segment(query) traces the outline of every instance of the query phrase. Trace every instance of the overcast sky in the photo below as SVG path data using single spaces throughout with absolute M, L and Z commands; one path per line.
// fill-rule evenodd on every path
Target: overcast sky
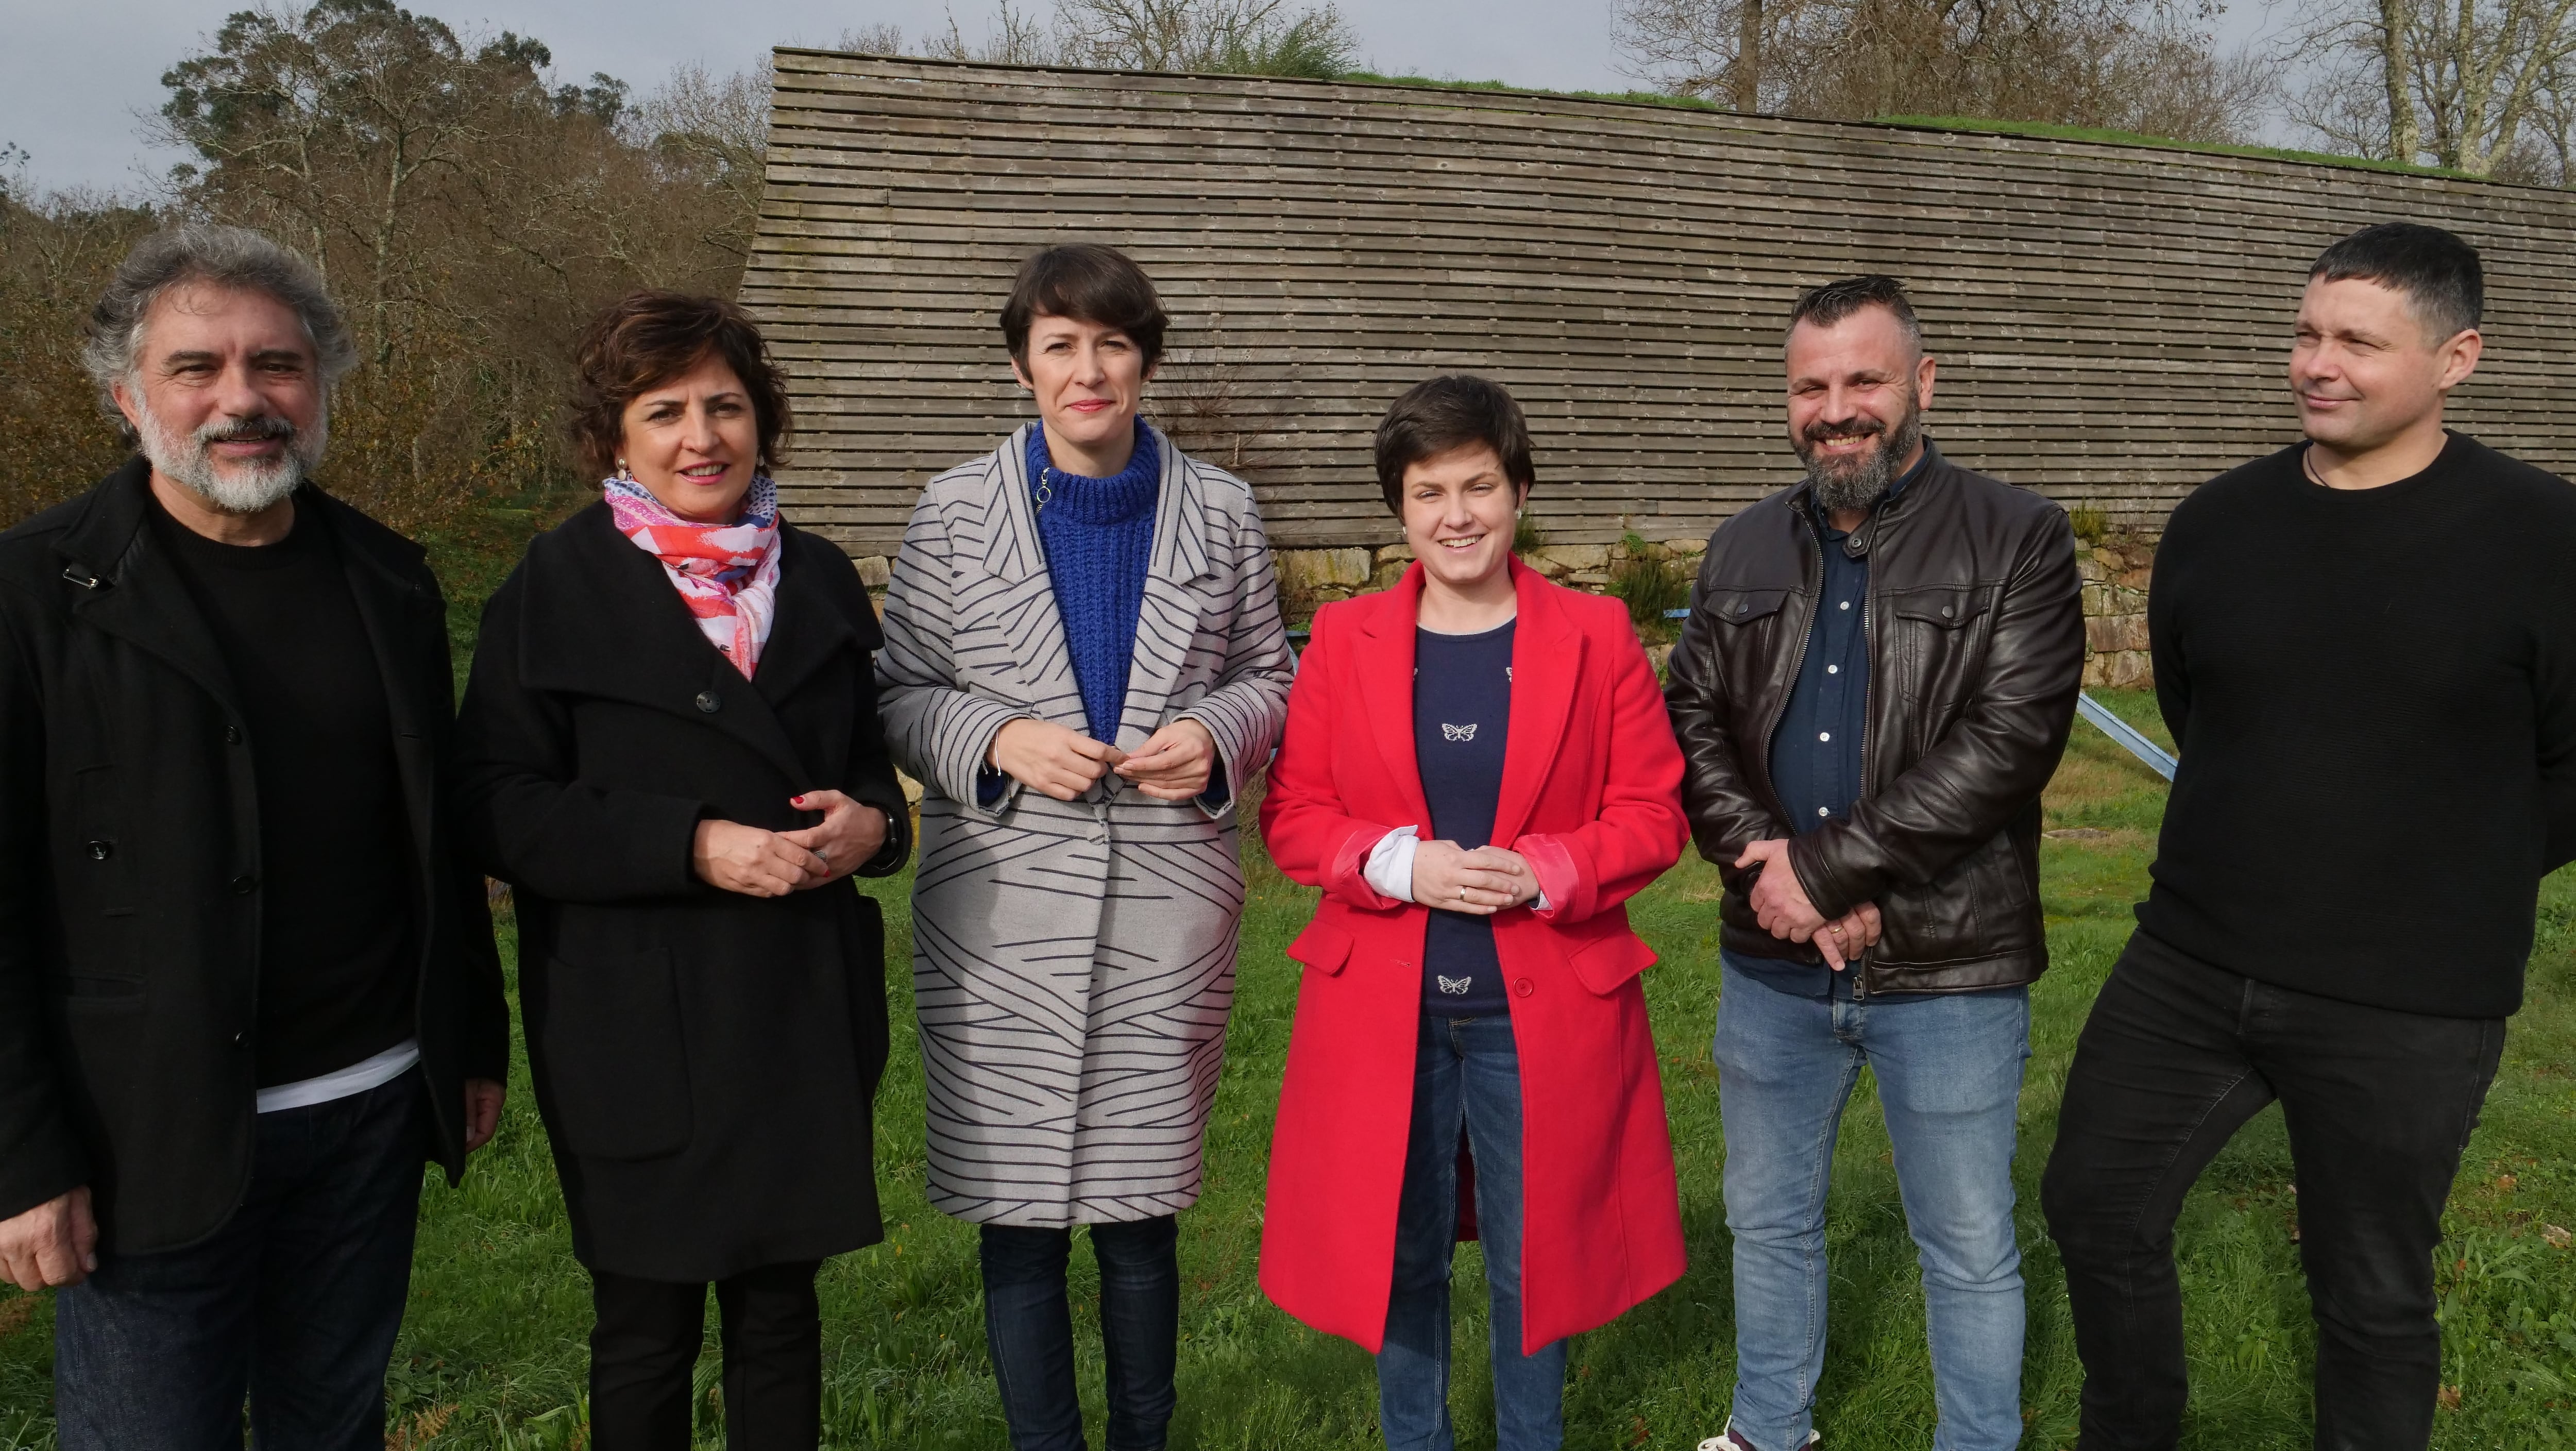
M 141 121 L 165 99 L 158 78 L 171 63 L 193 50 L 245 0 L 37 0 L 18 6 L 0 48 L 0 139 L 29 153 L 28 177 L 38 188 L 136 189 L 179 157 L 147 148 Z M 647 91 L 679 63 L 695 61 L 720 70 L 749 66 L 772 43 L 830 44 L 845 28 L 891 22 L 912 33 L 945 28 L 951 5 L 942 0 L 618 0 L 404 0 L 408 8 L 438 16 L 464 32 L 516 31 L 549 45 L 562 78 L 577 79 L 602 70 Z M 1345 0 L 1341 8 L 1362 36 L 1365 62 L 1375 71 L 1496 80 L 1545 89 L 1625 90 L 1636 84 L 1616 71 L 1607 0 Z M 2264 29 L 2263 0 L 2237 0 L 2220 29 L 2233 39 Z M 990 0 L 959 0 L 953 7 L 971 38 L 991 13 Z M 1043 14 L 1043 2 L 1022 7 Z

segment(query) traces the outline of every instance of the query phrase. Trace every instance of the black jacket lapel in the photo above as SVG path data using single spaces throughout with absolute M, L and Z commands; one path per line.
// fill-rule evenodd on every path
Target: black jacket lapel
M 578 512 L 532 551 L 524 579 L 527 601 L 520 642 L 523 677 L 532 688 L 626 700 L 711 726 L 757 752 L 803 789 L 814 780 L 759 688 L 742 676 L 704 636 L 658 562 L 618 532 L 604 503 Z M 788 605 L 783 560 L 779 626 Z
M 848 575 L 852 590 L 864 593 L 848 560 L 836 550 L 805 534 L 783 532 L 781 570 L 771 637 L 762 651 L 754 678 L 760 695 L 773 705 L 782 705 L 818 670 L 849 649 L 874 650 L 881 643 L 879 638 L 861 639 L 860 623 L 848 613 L 846 595 L 837 598 L 829 575 Z
M 54 547 L 63 564 L 61 578 L 76 586 L 71 613 L 78 622 L 116 636 L 166 661 L 209 693 L 236 719 L 240 700 L 229 670 L 192 594 L 149 527 L 149 512 L 158 507 L 150 495 L 149 464 L 137 455 L 92 494 L 86 516 L 63 535 Z

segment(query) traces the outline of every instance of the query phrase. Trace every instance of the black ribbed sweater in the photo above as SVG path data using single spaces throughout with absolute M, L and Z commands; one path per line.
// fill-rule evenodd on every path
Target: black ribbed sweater
M 2158 697 L 2182 756 L 2140 925 L 2157 939 L 2204 962 L 2257 980 L 2354 1002 L 2441 1016 L 2502 1017 L 2519 1007 L 2540 877 L 2576 856 L 2576 487 L 2456 434 L 2424 473 L 2374 490 L 2333 491 L 2305 477 L 2302 444 L 2228 472 L 2198 489 L 2176 509 L 2157 554 L 2149 611 Z

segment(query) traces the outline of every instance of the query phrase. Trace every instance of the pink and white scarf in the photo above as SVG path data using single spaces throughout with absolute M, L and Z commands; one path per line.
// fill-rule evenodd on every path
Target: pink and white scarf
M 773 480 L 756 474 L 737 524 L 713 525 L 682 519 L 633 480 L 616 476 L 603 481 L 602 490 L 618 530 L 660 563 L 706 638 L 749 680 L 771 631 L 780 569 L 777 494 Z

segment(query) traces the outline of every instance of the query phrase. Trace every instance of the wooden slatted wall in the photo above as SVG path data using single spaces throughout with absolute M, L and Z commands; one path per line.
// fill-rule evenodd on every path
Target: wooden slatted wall
M 2456 401 L 2462 426 L 2547 468 L 2576 469 L 2570 193 L 2148 148 L 1757 117 L 1521 94 L 1279 80 L 974 66 L 781 49 L 762 224 L 743 290 L 794 377 L 800 428 L 786 483 L 791 510 L 862 554 L 891 550 L 923 480 L 992 444 L 1026 414 L 995 321 L 1017 260 L 1047 240 L 1106 240 L 1133 254 L 1163 290 L 1176 326 L 1147 412 L 1258 486 L 1274 543 L 1292 548 L 1394 541 L 1366 453 L 1375 418 L 1401 390 L 1435 370 L 1476 369 L 1508 383 L 1532 415 L 1542 480 L 1533 504 L 1553 542 L 1688 538 L 1798 474 L 1784 441 L 1777 360 L 1783 317 L 1800 287 L 1855 271 L 1889 270 L 1910 283 L 1942 370 L 1932 432 L 1959 461 L 2150 528 L 2197 481 L 2296 436 L 2282 369 L 2304 267 L 2330 239 L 2377 219 L 2438 221 L 2479 245 L 2489 266 L 2488 361 Z

